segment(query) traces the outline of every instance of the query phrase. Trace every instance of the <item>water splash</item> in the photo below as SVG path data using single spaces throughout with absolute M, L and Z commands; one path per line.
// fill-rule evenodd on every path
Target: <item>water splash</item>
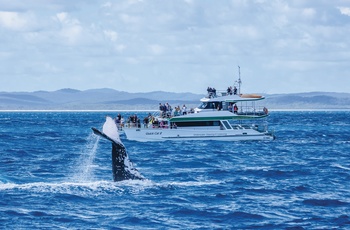
M 76 182 L 87 182 L 94 181 L 94 161 L 96 154 L 100 138 L 100 137 L 97 136 L 91 133 L 87 139 L 87 143 L 81 151 L 80 156 L 77 161 L 75 167 L 74 173 L 72 177 L 72 180 Z

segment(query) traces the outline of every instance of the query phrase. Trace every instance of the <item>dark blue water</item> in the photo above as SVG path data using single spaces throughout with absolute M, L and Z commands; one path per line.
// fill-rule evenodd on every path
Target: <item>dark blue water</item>
M 124 140 L 130 158 L 148 181 L 126 181 L 118 183 L 112 182 L 111 163 L 111 144 L 91 134 L 90 126 L 101 128 L 107 114 L 117 116 L 117 112 L 0 112 L 0 229 L 35 229 L 39 228 L 58 229 L 333 229 L 350 229 L 350 112 L 272 112 L 270 118 L 270 128 L 275 130 L 277 140 L 270 142 L 235 142 L 201 141 L 142 143 Z M 141 117 L 147 113 L 136 113 Z

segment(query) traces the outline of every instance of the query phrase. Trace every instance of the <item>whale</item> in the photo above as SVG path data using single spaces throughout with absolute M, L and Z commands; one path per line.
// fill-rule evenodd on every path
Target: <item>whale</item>
M 112 144 L 112 167 L 113 179 L 116 183 L 118 181 L 129 180 L 146 180 L 134 166 L 130 160 L 128 156 L 126 148 L 120 139 L 118 129 L 114 121 L 110 116 L 106 116 L 106 120 L 101 131 L 96 128 L 92 127 L 93 133 L 111 142 Z

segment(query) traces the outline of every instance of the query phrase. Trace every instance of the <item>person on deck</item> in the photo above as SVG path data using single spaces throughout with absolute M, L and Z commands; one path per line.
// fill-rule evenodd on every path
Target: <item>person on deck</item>
M 231 102 L 228 106 L 228 108 L 229 112 L 233 112 L 233 107 Z
M 163 111 L 163 106 L 160 102 L 159 105 L 159 109 L 161 118 L 163 114 L 162 115 Z
M 234 109 L 234 113 L 237 114 L 238 114 L 238 106 L 235 104 L 233 108 Z
M 148 128 L 149 118 L 147 115 L 143 120 L 144 128 Z
M 185 104 L 184 104 L 182 108 L 182 114 L 185 115 L 187 114 L 187 108 Z

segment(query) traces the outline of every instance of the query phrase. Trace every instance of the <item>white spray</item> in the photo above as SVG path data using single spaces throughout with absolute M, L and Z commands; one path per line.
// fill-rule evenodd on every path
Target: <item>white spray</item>
M 96 136 L 97 135 L 90 134 L 88 138 L 87 144 L 83 148 L 80 154 L 80 156 L 76 164 L 73 177 L 72 176 L 73 181 L 80 182 L 85 182 L 92 181 L 93 179 L 94 161 L 99 142 L 100 137 Z

